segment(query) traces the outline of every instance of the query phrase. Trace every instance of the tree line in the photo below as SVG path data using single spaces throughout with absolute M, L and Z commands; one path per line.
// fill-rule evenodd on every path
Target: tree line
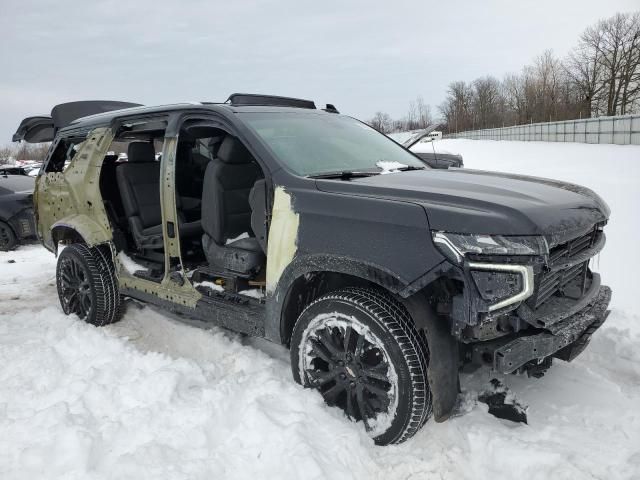
M 50 143 L 31 144 L 24 142 L 15 143 L 4 146 L 0 146 L 0 165 L 11 163 L 15 160 L 34 160 L 42 162 L 45 158 L 49 149 Z
M 430 106 L 426 104 L 421 96 L 417 96 L 416 100 L 410 102 L 407 114 L 402 118 L 398 120 L 394 120 L 388 113 L 377 111 L 374 115 L 367 123 L 382 133 L 388 133 L 402 131 L 414 130 L 424 128 L 433 123 L 433 119 L 431 113 Z
M 438 108 L 443 120 L 442 130 L 455 132 L 522 124 L 635 113 L 640 111 L 640 12 L 617 15 L 600 21 L 586 29 L 581 35 L 576 45 L 565 58 L 559 58 L 550 50 L 545 51 L 519 73 L 508 74 L 501 80 L 489 75 L 478 78 L 470 82 L 456 81 L 449 84 L 445 101 Z M 406 121 L 416 117 L 408 115 L 402 121 L 393 121 L 389 115 L 378 111 L 368 123 L 384 133 L 421 128 L 424 123 Z M 421 107 L 429 112 L 428 105 Z

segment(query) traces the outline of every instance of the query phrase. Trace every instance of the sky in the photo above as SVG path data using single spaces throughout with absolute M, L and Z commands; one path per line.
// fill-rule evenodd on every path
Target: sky
M 569 52 L 584 29 L 603 17 L 640 9 L 639 0 L 582 0 L 392 1 L 328 0 L 322 1 L 114 0 L 89 1 L 0 0 L 0 145 L 8 143 L 22 117 L 48 113 L 55 104 L 75 100 L 98 99 L 120 100 L 152 105 L 190 101 L 223 101 L 233 92 L 262 93 L 313 99 L 319 105 L 332 102 L 341 112 L 366 120 L 379 110 L 400 118 L 416 96 L 422 96 L 435 115 L 451 81 L 466 80 L 489 74 L 499 77 L 519 70 L 547 48 L 562 56 Z

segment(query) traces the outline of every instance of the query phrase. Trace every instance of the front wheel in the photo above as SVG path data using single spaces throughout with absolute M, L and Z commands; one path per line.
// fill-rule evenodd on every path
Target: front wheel
M 58 258 L 56 273 L 56 282 L 60 303 L 65 314 L 75 314 L 81 319 L 93 325 L 100 326 L 112 323 L 118 320 L 120 315 L 120 297 L 114 268 L 109 249 L 105 246 L 89 247 L 83 243 L 78 243 L 67 246 L 63 249 Z
M 13 249 L 18 244 L 17 238 L 12 228 L 6 222 L 0 221 L 0 251 L 9 251 Z
M 304 309 L 294 328 L 291 344 L 292 369 L 295 380 L 305 386 L 317 389 L 329 405 L 341 408 L 351 420 L 363 422 L 368 433 L 380 445 L 402 442 L 414 435 L 431 415 L 431 396 L 427 380 L 428 353 L 426 343 L 418 333 L 405 307 L 385 292 L 364 288 L 347 288 L 321 296 Z

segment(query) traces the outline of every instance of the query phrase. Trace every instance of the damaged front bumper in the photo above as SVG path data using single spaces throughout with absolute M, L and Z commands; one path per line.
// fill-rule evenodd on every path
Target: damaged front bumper
M 581 353 L 589 342 L 592 334 L 604 323 L 609 313 L 608 307 L 611 297 L 611 289 L 606 286 L 599 286 L 597 292 L 591 299 L 588 304 L 578 311 L 541 332 L 531 335 L 503 338 L 493 341 L 477 343 L 473 347 L 474 353 L 487 360 L 492 357 L 493 369 L 500 373 L 511 373 L 528 364 L 534 364 L 542 361 L 547 358 L 553 357 L 568 361 L 572 360 Z

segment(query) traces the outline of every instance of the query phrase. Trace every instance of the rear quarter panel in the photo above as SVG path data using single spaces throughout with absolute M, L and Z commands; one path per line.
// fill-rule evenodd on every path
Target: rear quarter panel
M 110 128 L 99 128 L 89 133 L 86 140 L 80 145 L 73 159 L 63 172 L 42 173 L 37 180 L 35 202 L 38 234 L 44 246 L 53 251 L 57 250 L 52 235 L 53 228 L 63 226 L 76 230 L 90 246 L 112 240 L 112 232 L 104 207 L 99 186 L 100 171 L 104 157 L 113 137 Z

